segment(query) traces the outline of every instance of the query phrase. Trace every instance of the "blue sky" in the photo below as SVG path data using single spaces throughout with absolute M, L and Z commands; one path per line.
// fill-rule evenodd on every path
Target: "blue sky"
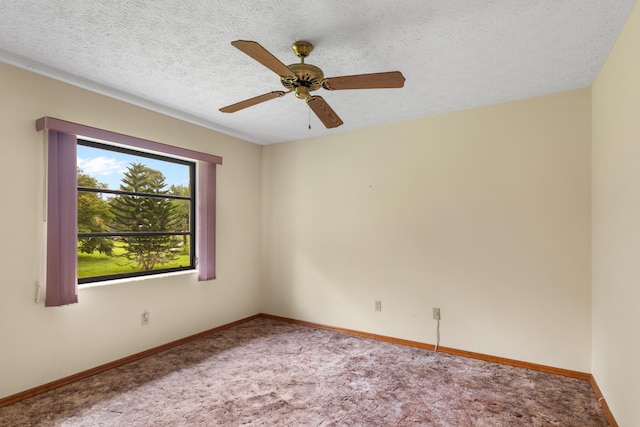
M 79 145 L 77 147 L 77 166 L 86 174 L 96 178 L 99 182 L 106 183 L 110 189 L 119 189 L 121 179 L 129 164 L 134 162 L 143 164 L 149 167 L 160 171 L 164 174 L 166 183 L 168 188 L 172 185 L 183 185 L 187 186 L 189 182 L 189 170 L 188 166 L 172 163 L 159 161 L 145 157 L 126 154 Z

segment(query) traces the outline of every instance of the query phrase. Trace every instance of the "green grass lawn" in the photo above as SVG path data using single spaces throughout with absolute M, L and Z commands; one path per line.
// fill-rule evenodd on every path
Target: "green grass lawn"
M 126 259 L 123 255 L 125 251 L 121 242 L 117 242 L 113 252 L 115 256 L 109 256 L 95 252 L 91 254 L 82 253 L 78 253 L 78 277 L 82 278 L 141 271 L 135 262 Z M 169 263 L 161 265 L 156 265 L 153 269 L 159 269 L 172 268 L 189 265 L 189 256 L 186 254 L 180 254 L 177 258 Z

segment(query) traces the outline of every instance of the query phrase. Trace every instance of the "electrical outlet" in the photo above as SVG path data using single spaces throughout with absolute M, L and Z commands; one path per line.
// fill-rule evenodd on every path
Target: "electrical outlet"
M 141 315 L 141 325 L 148 325 L 150 321 L 150 315 L 148 311 L 146 309 Z
M 380 312 L 381 310 L 381 302 L 380 300 L 376 300 L 375 303 L 375 311 Z
M 441 318 L 440 308 L 435 308 L 434 306 L 433 311 L 433 319 L 436 320 L 440 320 Z

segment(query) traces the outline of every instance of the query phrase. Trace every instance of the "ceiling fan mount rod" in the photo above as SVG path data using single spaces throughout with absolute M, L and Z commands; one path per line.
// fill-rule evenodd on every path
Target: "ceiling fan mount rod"
M 292 48 L 295 54 L 300 58 L 301 58 L 301 62 L 304 63 L 304 58 L 306 58 L 311 53 L 313 49 L 313 45 L 311 43 L 304 41 L 296 41 L 292 46 Z

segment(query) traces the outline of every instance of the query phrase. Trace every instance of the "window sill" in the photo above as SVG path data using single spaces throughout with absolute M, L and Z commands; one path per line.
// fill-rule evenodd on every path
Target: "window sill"
M 187 275 L 198 275 L 198 270 L 194 269 L 192 270 L 186 270 L 174 272 L 156 274 L 145 276 L 132 277 L 128 278 L 111 280 L 96 282 L 81 284 L 77 285 L 79 290 L 87 289 L 95 287 L 109 286 L 111 285 L 143 281 L 160 279 L 168 277 L 171 277 Z

